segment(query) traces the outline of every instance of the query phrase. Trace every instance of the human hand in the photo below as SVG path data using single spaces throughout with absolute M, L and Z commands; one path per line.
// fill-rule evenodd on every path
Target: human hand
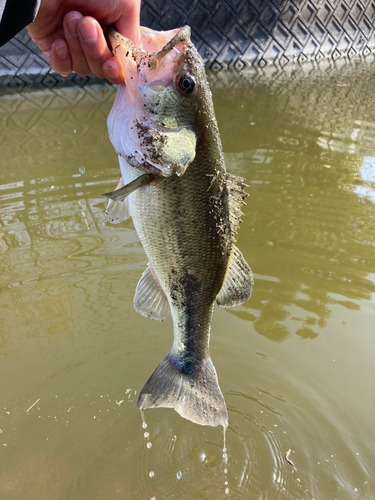
M 53 69 L 62 76 L 67 76 L 73 71 L 80 75 L 85 76 L 92 73 L 101 78 L 106 78 L 115 84 L 124 83 L 124 76 L 120 63 L 112 54 L 106 42 L 102 27 L 114 24 L 117 31 L 133 41 L 134 45 L 139 45 L 140 41 L 139 19 L 140 15 L 140 0 L 42 0 L 36 19 L 27 28 L 31 37 L 41 50 Z

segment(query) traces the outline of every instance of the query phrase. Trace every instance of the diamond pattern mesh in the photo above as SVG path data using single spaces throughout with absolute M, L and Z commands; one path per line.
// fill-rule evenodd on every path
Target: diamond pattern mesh
M 269 64 L 281 67 L 290 62 L 320 61 L 324 58 L 335 60 L 340 57 L 366 56 L 375 51 L 374 23 L 375 19 L 375 0 L 265 0 L 194 0 L 184 3 L 177 0 L 143 0 L 140 24 L 159 30 L 165 30 L 188 24 L 192 27 L 192 38 L 208 67 L 217 72 L 228 66 L 240 71 L 249 66 L 262 68 Z M 82 85 L 96 78 L 73 75 L 64 79 L 52 71 L 35 45 L 24 30 L 0 49 L 0 86 L 20 88 L 26 85 L 37 84 L 48 87 L 58 86 L 69 83 Z

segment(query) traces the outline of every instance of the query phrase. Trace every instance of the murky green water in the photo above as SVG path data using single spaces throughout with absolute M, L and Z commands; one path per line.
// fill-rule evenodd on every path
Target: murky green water
M 0 97 L 0 500 L 235 499 L 375 499 L 374 418 L 375 406 L 375 68 L 354 66 L 337 69 L 253 77 L 212 76 L 215 103 L 229 171 L 247 178 L 249 197 L 237 242 L 256 275 L 252 300 L 233 310 L 215 309 L 212 331 L 211 352 L 228 408 L 230 425 L 227 434 L 228 462 L 223 461 L 223 430 L 196 426 L 168 408 L 146 411 L 146 429 L 136 404 L 138 392 L 172 343 L 172 322 L 156 323 L 135 314 L 132 303 L 135 288 L 147 261 L 130 221 L 113 227 L 104 220 L 105 200 L 99 195 L 115 187 L 120 175 L 115 154 L 107 138 L 106 118 L 115 94 L 109 86 L 30 92 Z M 297 472 L 284 460 L 288 449 Z

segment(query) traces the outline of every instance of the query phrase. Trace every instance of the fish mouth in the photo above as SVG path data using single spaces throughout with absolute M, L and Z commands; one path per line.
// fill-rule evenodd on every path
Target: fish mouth
M 114 148 L 127 159 L 131 165 L 147 173 L 155 173 L 164 177 L 168 177 L 175 173 L 181 177 L 195 156 L 196 144 L 196 136 L 189 126 L 179 123 L 168 107 L 175 99 L 170 92 L 177 93 L 176 81 L 190 52 L 190 26 L 184 27 L 164 32 L 158 32 L 145 28 L 141 28 L 141 47 L 136 47 L 132 41 L 122 36 L 112 26 L 108 31 L 109 43 L 114 54 L 120 62 L 123 70 L 125 82 L 119 88 L 115 103 L 117 111 L 110 115 L 111 119 L 108 123 L 114 137 L 118 134 L 119 146 Z

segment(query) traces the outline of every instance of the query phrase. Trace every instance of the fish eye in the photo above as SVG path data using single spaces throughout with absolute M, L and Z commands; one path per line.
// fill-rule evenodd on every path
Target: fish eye
M 195 83 L 194 79 L 190 76 L 186 75 L 182 75 L 179 80 L 179 87 L 182 92 L 187 94 L 192 93 L 195 87 Z

